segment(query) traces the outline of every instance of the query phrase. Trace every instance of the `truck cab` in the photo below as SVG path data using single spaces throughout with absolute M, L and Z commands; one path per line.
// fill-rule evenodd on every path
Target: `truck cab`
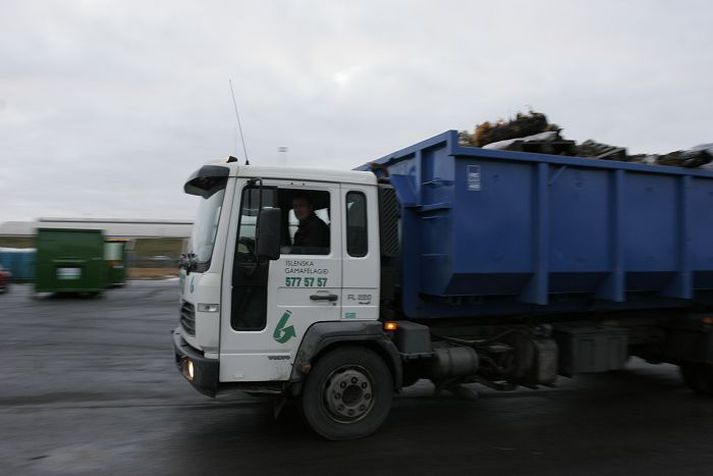
M 259 393 L 302 393 L 300 385 L 321 348 L 327 346 L 331 334 L 354 334 L 358 340 L 369 340 L 377 352 L 389 353 L 384 334 L 379 322 L 380 259 L 376 177 L 370 172 L 350 171 L 344 172 L 290 168 L 244 166 L 230 162 L 204 166 L 190 177 L 184 191 L 201 198 L 188 252 L 183 258 L 180 273 L 181 292 L 180 325 L 174 332 L 176 362 L 184 376 L 201 392 L 213 396 L 225 389 L 235 387 Z M 337 388 L 348 380 L 358 380 L 366 389 L 375 385 L 368 370 L 343 369 Z M 356 396 L 356 413 L 366 405 L 363 397 Z M 335 408 L 334 413 L 349 420 L 350 408 L 341 412 Z

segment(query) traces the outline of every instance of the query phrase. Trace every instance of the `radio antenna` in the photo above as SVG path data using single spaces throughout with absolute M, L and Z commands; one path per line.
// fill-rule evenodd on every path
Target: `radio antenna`
M 249 161 L 248 154 L 246 146 L 245 138 L 243 132 L 236 99 L 231 79 L 229 77 L 229 84 L 231 92 L 235 115 L 240 135 L 242 143 L 244 153 L 245 157 L 245 164 L 249 166 Z

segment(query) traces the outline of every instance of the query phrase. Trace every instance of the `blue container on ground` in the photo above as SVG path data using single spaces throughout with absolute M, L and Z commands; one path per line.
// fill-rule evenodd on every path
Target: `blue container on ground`
M 0 265 L 13 274 L 13 281 L 18 282 L 28 282 L 34 280 L 35 271 L 35 257 L 36 251 L 33 249 L 18 249 L 4 248 L 0 250 Z
M 360 167 L 391 179 L 402 209 L 402 265 L 401 280 L 403 308 L 409 318 L 424 318 L 526 313 L 540 313 L 687 306 L 694 300 L 709 300 L 713 289 L 713 171 L 486 149 L 459 145 L 457 131 L 449 131 Z

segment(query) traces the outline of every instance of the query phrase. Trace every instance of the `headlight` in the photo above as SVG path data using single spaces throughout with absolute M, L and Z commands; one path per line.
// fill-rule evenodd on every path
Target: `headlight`
M 182 372 L 184 377 L 190 381 L 193 381 L 195 375 L 195 371 L 194 364 L 189 358 L 184 358 L 182 362 Z
M 192 361 L 188 359 L 186 367 L 187 369 L 187 373 L 190 380 L 193 380 L 194 376 L 194 365 Z

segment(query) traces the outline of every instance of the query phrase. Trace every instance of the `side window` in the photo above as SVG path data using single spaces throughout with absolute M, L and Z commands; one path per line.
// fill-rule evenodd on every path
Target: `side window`
M 262 187 L 262 198 L 258 188 L 246 187 L 242 194 L 237 250 L 237 262 L 254 262 L 256 224 L 259 208 L 280 208 L 283 217 L 281 254 L 292 255 L 300 255 L 309 254 L 326 255 L 330 253 L 330 194 L 326 191 Z
M 325 255 L 330 254 L 330 193 L 325 191 L 288 189 L 279 189 L 279 201 L 287 211 L 287 233 L 283 234 L 283 241 L 282 254 L 291 255 L 302 255 L 306 254 Z
M 366 196 L 361 192 L 348 192 L 346 196 L 346 230 L 347 251 L 348 255 L 354 257 L 363 257 L 367 255 L 368 251 L 367 223 L 366 202 Z

